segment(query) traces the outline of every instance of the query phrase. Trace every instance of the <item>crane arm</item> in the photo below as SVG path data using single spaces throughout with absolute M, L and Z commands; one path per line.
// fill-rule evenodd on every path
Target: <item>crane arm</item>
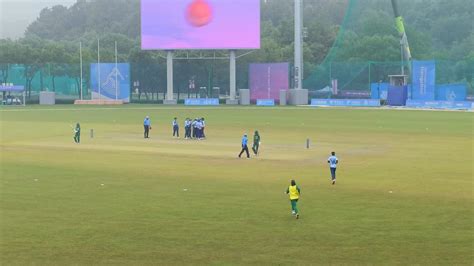
M 391 0 L 393 10 L 395 18 L 395 25 L 400 37 L 400 43 L 402 47 L 403 55 L 403 59 L 408 62 L 411 61 L 411 52 L 410 50 L 408 41 L 405 30 L 403 17 L 399 14 L 397 0 Z

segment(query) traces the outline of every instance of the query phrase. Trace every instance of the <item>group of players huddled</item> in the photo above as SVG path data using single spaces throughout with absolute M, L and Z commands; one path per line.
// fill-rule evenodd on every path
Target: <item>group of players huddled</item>
M 197 118 L 193 119 L 187 118 L 185 119 L 184 124 L 185 134 L 184 139 L 189 139 L 202 140 L 206 138 L 205 133 L 205 120 L 202 116 L 201 118 Z M 175 117 L 172 122 L 173 132 L 173 137 L 175 137 L 179 138 L 179 125 L 176 117 Z
M 205 120 L 202 116 L 201 118 L 197 118 L 193 119 L 187 118 L 185 119 L 184 124 L 185 134 L 184 139 L 189 139 L 202 140 L 206 138 L 205 133 Z M 149 138 L 149 131 L 151 128 L 151 122 L 149 116 L 146 116 L 143 123 L 144 127 L 144 138 Z M 173 137 L 180 138 L 179 131 L 179 126 L 178 119 L 179 118 L 175 117 L 172 122 L 172 127 Z

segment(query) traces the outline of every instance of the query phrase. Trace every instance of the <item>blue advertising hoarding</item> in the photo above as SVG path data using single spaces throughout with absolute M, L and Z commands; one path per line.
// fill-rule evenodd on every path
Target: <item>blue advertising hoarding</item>
M 92 99 L 99 99 L 97 98 L 113 100 L 117 99 L 128 103 L 130 100 L 130 64 L 126 63 L 121 63 L 117 64 L 117 69 L 115 63 L 101 63 L 99 70 L 97 65 L 99 64 L 95 63 L 90 65 L 91 71 L 90 78 L 92 94 Z M 99 93 L 99 71 L 100 69 L 100 96 Z
M 258 106 L 275 106 L 275 102 L 274 99 L 257 99 L 256 104 Z
M 444 109 L 473 109 L 474 107 L 474 102 L 464 101 L 439 101 L 411 100 L 407 100 L 406 105 L 407 107 L 418 108 L 423 108 Z
M 311 99 L 311 105 L 314 106 L 337 106 L 356 107 L 379 107 L 380 105 L 380 100 L 368 99 Z
M 219 105 L 219 99 L 217 98 L 187 98 L 184 103 L 186 104 L 184 105 L 189 105 L 204 106 L 208 106 Z
M 436 93 L 436 100 L 443 101 L 465 101 L 466 99 L 466 94 L 467 88 L 465 84 L 444 84 L 440 85 L 437 85 L 436 88 L 437 88 Z
M 378 99 L 387 100 L 388 93 L 389 83 L 371 83 L 371 98 L 374 99 Z
M 0 85 L 0 91 L 13 92 L 21 92 L 25 89 L 23 85 Z
M 418 100 L 435 100 L 435 86 L 436 72 L 435 61 L 412 61 L 412 80 L 411 99 Z

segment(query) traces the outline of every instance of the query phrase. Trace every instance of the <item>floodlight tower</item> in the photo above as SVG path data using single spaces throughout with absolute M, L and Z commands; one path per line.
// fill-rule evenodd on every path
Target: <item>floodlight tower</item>
M 303 0 L 294 0 L 295 18 L 295 29 L 294 52 L 294 89 L 302 89 L 303 62 L 303 55 L 302 51 L 303 46 L 302 37 L 302 4 Z
M 165 53 L 167 53 L 166 57 L 167 67 L 167 88 L 166 99 L 162 102 L 165 104 L 170 104 L 172 105 L 177 103 L 177 100 L 174 99 L 173 86 L 173 65 L 174 51 L 170 50 Z
M 294 84 L 293 89 L 289 91 L 289 103 L 292 105 L 308 105 L 308 90 L 302 88 L 303 66 L 303 40 L 302 29 L 303 19 L 302 10 L 303 0 L 294 0 L 295 18 L 295 25 L 294 56 Z

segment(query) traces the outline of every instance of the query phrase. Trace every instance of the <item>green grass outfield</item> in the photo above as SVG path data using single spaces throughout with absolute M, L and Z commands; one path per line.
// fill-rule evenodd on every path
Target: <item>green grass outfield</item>
M 0 109 L 1 121 L 0 264 L 72 265 L 108 264 L 112 265 L 233 264 L 409 264 L 440 265 L 473 264 L 473 202 L 473 113 L 451 112 L 314 108 L 217 107 L 205 108 L 165 107 L 157 105 L 129 105 L 121 107 L 63 106 L 47 107 L 34 106 Z M 171 120 L 178 116 L 183 135 L 182 118 L 202 116 L 206 118 L 208 139 L 202 142 L 171 138 Z M 256 128 L 262 133 L 261 157 L 249 160 L 236 158 L 240 148 L 240 138 L 244 132 L 252 133 Z M 303 191 L 299 205 L 301 217 L 298 221 L 291 216 L 289 200 L 284 192 L 291 178 L 295 178 Z M 326 159 L 332 150 L 337 152 L 340 162 L 337 185 L 331 187 Z M 153 127 L 149 140 L 142 139 L 142 122 L 145 115 L 151 115 Z M 82 128 L 82 144 L 73 144 L 71 125 L 80 120 Z M 311 149 L 305 149 L 306 138 L 311 138 Z M 88 138 L 92 127 L 96 137 Z

